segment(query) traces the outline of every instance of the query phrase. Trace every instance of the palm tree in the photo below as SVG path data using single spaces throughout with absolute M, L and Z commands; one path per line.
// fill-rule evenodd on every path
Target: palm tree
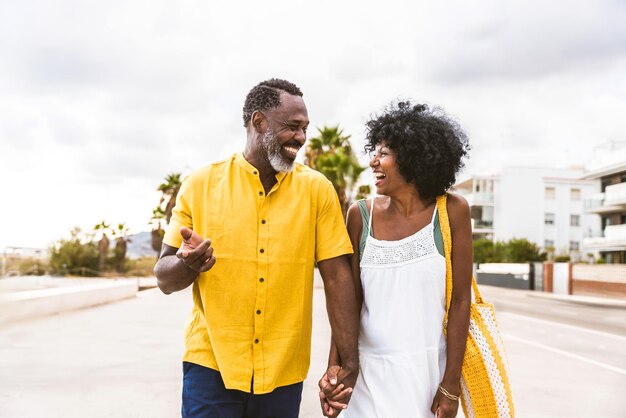
M 157 206 L 153 211 L 153 215 L 150 222 L 152 226 L 151 235 L 151 245 L 154 251 L 158 253 L 160 252 L 163 238 L 164 234 L 164 231 L 162 227 L 162 223 L 165 218 L 165 212 L 161 206 Z
M 129 240 L 127 237 L 129 230 L 125 225 L 125 223 L 120 223 L 117 225 L 117 229 L 113 230 L 113 236 L 117 236 L 116 241 L 114 252 L 114 256 L 116 271 L 119 273 L 123 273 L 125 266 L 125 260 L 127 249 L 127 244 Z
M 167 202 L 164 209 L 165 213 L 165 217 L 166 223 L 169 223 L 172 215 L 172 211 L 174 207 L 176 202 L 176 198 L 182 184 L 181 179 L 181 173 L 169 173 L 165 178 L 165 182 L 160 184 L 157 190 L 161 192 L 162 194 L 159 204 L 160 208 L 167 199 Z
M 171 218 L 173 209 L 176 202 L 176 198 L 182 183 L 181 179 L 182 173 L 169 173 L 165 178 L 165 181 L 158 186 L 157 190 L 161 192 L 161 197 L 158 206 L 153 211 L 153 215 L 151 219 L 151 223 L 153 228 L 151 232 L 151 240 L 152 248 L 158 253 L 161 249 L 163 237 L 164 236 L 163 221 L 168 224 Z
M 351 201 L 354 186 L 365 167 L 360 165 L 356 156 L 352 149 L 349 140 L 351 135 L 345 135 L 338 125 L 333 127 L 328 127 L 318 128 L 319 135 L 309 140 L 305 155 L 305 164 L 325 175 L 332 183 L 338 195 L 344 217 Z
M 103 220 L 100 223 L 95 225 L 94 228 L 95 231 L 101 231 L 102 235 L 98 243 L 98 251 L 99 255 L 98 260 L 98 270 L 100 273 L 104 272 L 106 265 L 106 259 L 110 243 L 106 231 L 110 229 L 110 225 Z

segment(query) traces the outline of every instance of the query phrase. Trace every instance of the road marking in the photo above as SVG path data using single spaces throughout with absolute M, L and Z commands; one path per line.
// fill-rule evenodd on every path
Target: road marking
M 507 311 L 503 312 L 498 312 L 496 316 L 502 316 L 500 315 L 516 317 L 522 319 L 562 327 L 579 331 L 582 331 L 597 335 L 616 339 L 622 341 L 626 341 L 626 337 L 619 335 L 590 329 L 572 325 L 557 322 L 513 313 Z
M 608 370 L 616 372 L 621 374 L 626 375 L 626 369 L 624 369 L 594 360 L 571 353 L 558 349 L 542 344 L 531 341 L 521 338 L 513 336 L 509 334 L 503 334 L 504 338 L 507 339 L 519 342 L 549 351 L 553 352 L 560 355 L 571 358 L 594 365 Z

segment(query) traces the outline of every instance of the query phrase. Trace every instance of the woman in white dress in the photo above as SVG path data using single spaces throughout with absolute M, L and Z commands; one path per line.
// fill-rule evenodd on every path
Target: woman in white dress
M 454 183 L 469 148 L 466 136 L 456 123 L 447 118 L 443 112 L 407 102 L 401 102 L 387 108 L 382 114 L 368 122 L 366 151 L 372 154 L 370 165 L 374 174 L 377 197 L 356 203 L 348 210 L 347 225 L 355 252 L 352 261 L 357 296 L 361 304 L 361 319 L 359 341 L 360 372 L 354 388 L 345 388 L 337 378 L 341 362 L 332 343 L 328 370 L 320 381 L 322 410 L 325 416 L 336 417 L 344 408 L 346 418 L 385 418 L 426 417 L 451 418 L 457 416 L 461 367 L 468 332 L 472 265 L 472 237 L 469 205 L 462 197 L 451 194 L 447 198 L 452 240 L 453 291 L 447 326 L 447 336 L 443 331 L 445 311 L 445 261 L 438 213 L 436 209 L 436 197 L 444 194 Z

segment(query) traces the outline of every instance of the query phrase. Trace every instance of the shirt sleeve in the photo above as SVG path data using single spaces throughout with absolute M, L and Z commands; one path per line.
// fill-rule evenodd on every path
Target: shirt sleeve
M 163 243 L 176 248 L 180 248 L 182 241 L 182 237 L 179 232 L 181 227 L 187 227 L 193 229 L 193 222 L 191 208 L 190 204 L 191 200 L 192 187 L 191 174 L 183 180 L 172 213 L 169 225 L 166 227 L 166 231 L 163 239 Z
M 316 260 L 317 262 L 347 254 L 352 254 L 353 250 L 345 224 L 338 197 L 332 185 L 329 181 L 324 181 L 320 186 L 318 193 L 318 207 L 316 229 Z

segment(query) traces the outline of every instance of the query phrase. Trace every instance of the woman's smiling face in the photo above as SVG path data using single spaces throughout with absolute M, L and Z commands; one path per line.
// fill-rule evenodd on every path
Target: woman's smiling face
M 384 141 L 377 145 L 369 163 L 370 167 L 372 168 L 375 179 L 375 185 L 377 194 L 382 195 L 386 195 L 397 187 L 406 185 L 407 183 L 403 176 L 399 173 L 399 168 L 396 162 L 396 157 L 394 151 L 389 148 Z

